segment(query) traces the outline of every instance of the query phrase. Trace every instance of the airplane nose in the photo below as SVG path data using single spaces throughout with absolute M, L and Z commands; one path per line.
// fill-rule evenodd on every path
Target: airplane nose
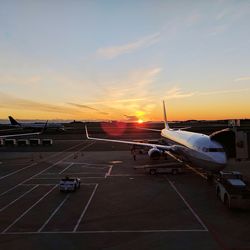
M 216 155 L 215 160 L 218 164 L 223 164 L 224 166 L 227 162 L 227 158 L 225 153 L 221 153 Z

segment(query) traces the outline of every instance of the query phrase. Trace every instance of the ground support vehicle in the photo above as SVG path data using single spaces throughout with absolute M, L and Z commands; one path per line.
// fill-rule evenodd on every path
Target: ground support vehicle
M 175 175 L 183 172 L 183 163 L 175 162 L 169 162 L 171 163 L 155 164 L 150 165 L 138 166 L 134 167 L 134 169 L 144 169 L 147 174 L 148 172 L 151 176 L 152 175 L 163 173 L 162 174 L 170 173 Z
M 66 177 L 62 179 L 61 178 L 59 185 L 59 190 L 62 192 L 71 191 L 75 191 L 80 188 L 80 179 L 78 178 L 72 178 Z
M 244 182 L 243 177 L 241 173 L 236 171 L 220 171 L 219 175 L 218 176 L 215 180 L 216 186 L 216 194 L 219 199 L 229 208 L 250 208 L 250 192 L 249 187 L 245 181 Z

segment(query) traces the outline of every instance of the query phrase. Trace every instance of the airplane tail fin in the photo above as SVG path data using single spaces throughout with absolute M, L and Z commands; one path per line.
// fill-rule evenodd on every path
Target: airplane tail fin
M 168 125 L 166 112 L 165 103 L 163 99 L 163 108 L 164 116 L 164 120 L 165 128 L 168 129 L 169 129 L 169 125 Z
M 21 128 L 21 124 L 16 121 L 12 116 L 7 117 L 9 118 L 11 125 L 20 126 Z

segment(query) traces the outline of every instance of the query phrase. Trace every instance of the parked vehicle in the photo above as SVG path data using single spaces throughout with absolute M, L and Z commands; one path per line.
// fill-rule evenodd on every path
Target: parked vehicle
M 80 188 L 80 178 L 74 178 L 64 177 L 66 178 L 61 179 L 59 185 L 59 189 L 61 192 L 68 191 L 75 191 Z
M 241 173 L 236 171 L 230 171 L 226 172 L 224 171 L 220 171 L 218 178 L 215 180 L 216 184 L 216 193 L 218 198 L 229 208 L 250 208 L 250 192 L 249 188 L 247 184 L 243 179 L 243 177 Z
M 146 173 L 148 173 L 151 175 L 160 174 L 164 174 L 169 173 L 174 174 L 172 175 L 178 174 L 183 172 L 183 165 L 182 163 L 174 162 L 169 162 L 161 164 L 156 164 L 133 167 L 136 169 L 144 169 Z

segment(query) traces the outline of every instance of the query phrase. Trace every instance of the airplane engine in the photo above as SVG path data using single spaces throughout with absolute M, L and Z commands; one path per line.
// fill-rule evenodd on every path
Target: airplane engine
M 161 150 L 155 148 L 151 148 L 148 152 L 148 154 L 150 158 L 150 159 L 155 160 L 159 160 L 160 156 L 161 158 L 162 152 L 163 151 L 159 151 Z

